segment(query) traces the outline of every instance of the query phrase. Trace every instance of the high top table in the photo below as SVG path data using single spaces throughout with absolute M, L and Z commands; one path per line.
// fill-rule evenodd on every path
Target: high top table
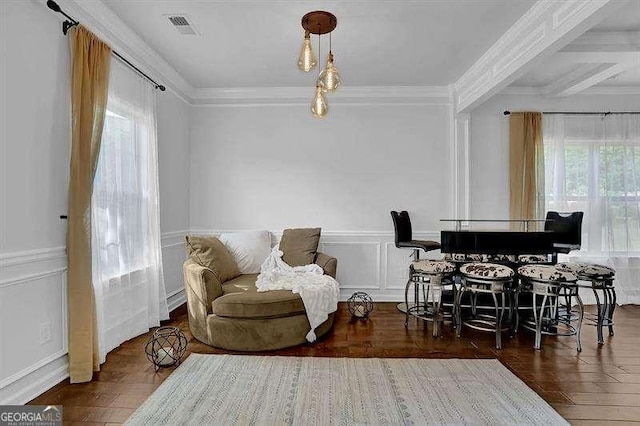
M 525 232 L 529 232 L 529 223 L 544 223 L 548 221 L 548 219 L 440 219 L 440 222 L 455 222 L 455 231 L 462 231 L 462 222 L 477 223 L 520 223 L 521 229 Z

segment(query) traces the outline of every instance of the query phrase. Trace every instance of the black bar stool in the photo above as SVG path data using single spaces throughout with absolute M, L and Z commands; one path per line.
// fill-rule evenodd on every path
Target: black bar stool
M 440 243 L 428 240 L 413 240 L 412 227 L 410 217 L 408 211 L 391 211 L 390 213 L 393 221 L 395 234 L 395 247 L 402 249 L 411 249 L 413 260 L 418 261 L 420 257 L 420 249 L 426 252 L 440 249 Z M 409 314 L 408 310 L 412 310 L 411 314 L 414 315 L 427 307 L 419 305 L 419 283 L 411 280 L 413 270 L 409 270 L 409 279 L 405 293 L 408 294 L 408 288 L 412 282 L 414 282 L 415 287 L 414 292 L 415 298 L 413 307 L 409 305 L 407 297 L 404 304 L 400 303 L 397 307 L 401 311 Z

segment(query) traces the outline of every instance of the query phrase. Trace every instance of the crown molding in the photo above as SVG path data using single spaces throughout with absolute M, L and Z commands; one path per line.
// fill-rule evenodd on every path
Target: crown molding
M 164 85 L 184 101 L 191 104 L 189 94 L 193 91 L 193 87 L 168 63 L 127 25 L 107 6 L 100 0 L 83 1 L 77 0 L 57 0 L 63 10 L 76 19 L 84 26 L 94 33 L 124 57 L 133 63 L 160 83 Z
M 291 105 L 308 104 L 313 96 L 314 87 L 249 87 L 245 88 L 207 88 L 195 89 L 191 94 L 192 104 L 198 106 L 249 106 L 272 105 Z M 451 102 L 448 86 L 350 86 L 342 87 L 336 92 L 329 95 L 332 104 L 355 105 L 373 105 L 380 103 L 387 105 L 392 104 L 429 104 L 447 105 Z
M 470 110 L 494 94 L 499 92 L 525 73 L 528 68 L 564 47 L 617 7 L 628 1 L 600 0 L 565 0 L 561 2 L 545 0 L 538 0 L 527 12 L 492 45 L 482 57 L 471 66 L 455 84 L 457 96 L 457 111 L 462 112 Z

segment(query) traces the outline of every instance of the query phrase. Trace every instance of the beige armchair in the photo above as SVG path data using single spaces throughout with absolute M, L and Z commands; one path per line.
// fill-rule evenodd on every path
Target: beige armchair
M 221 283 L 215 271 L 200 265 L 190 257 L 183 265 L 184 281 L 188 307 L 189 326 L 194 337 L 205 344 L 224 349 L 240 351 L 261 351 L 278 349 L 298 345 L 306 342 L 305 337 L 310 328 L 301 297 L 287 290 L 270 291 L 258 293 L 255 285 L 257 274 L 245 274 Z M 338 259 L 318 252 L 314 262 L 322 267 L 325 273 L 335 278 Z M 316 329 L 317 338 L 324 335 L 331 329 L 334 317 L 332 312 L 327 320 Z

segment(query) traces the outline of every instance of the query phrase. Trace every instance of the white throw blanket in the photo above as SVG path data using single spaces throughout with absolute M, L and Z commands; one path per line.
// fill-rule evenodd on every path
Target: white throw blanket
M 327 319 L 329 314 L 336 311 L 339 293 L 339 286 L 336 280 L 325 274 L 323 270 L 319 265 L 313 264 L 302 266 L 292 267 L 282 260 L 283 252 L 276 246 L 261 266 L 261 272 L 256 281 L 256 286 L 259 292 L 274 290 L 289 290 L 300 295 L 303 301 L 311 329 L 305 338 L 310 342 L 314 342 L 316 338 L 315 329 Z

